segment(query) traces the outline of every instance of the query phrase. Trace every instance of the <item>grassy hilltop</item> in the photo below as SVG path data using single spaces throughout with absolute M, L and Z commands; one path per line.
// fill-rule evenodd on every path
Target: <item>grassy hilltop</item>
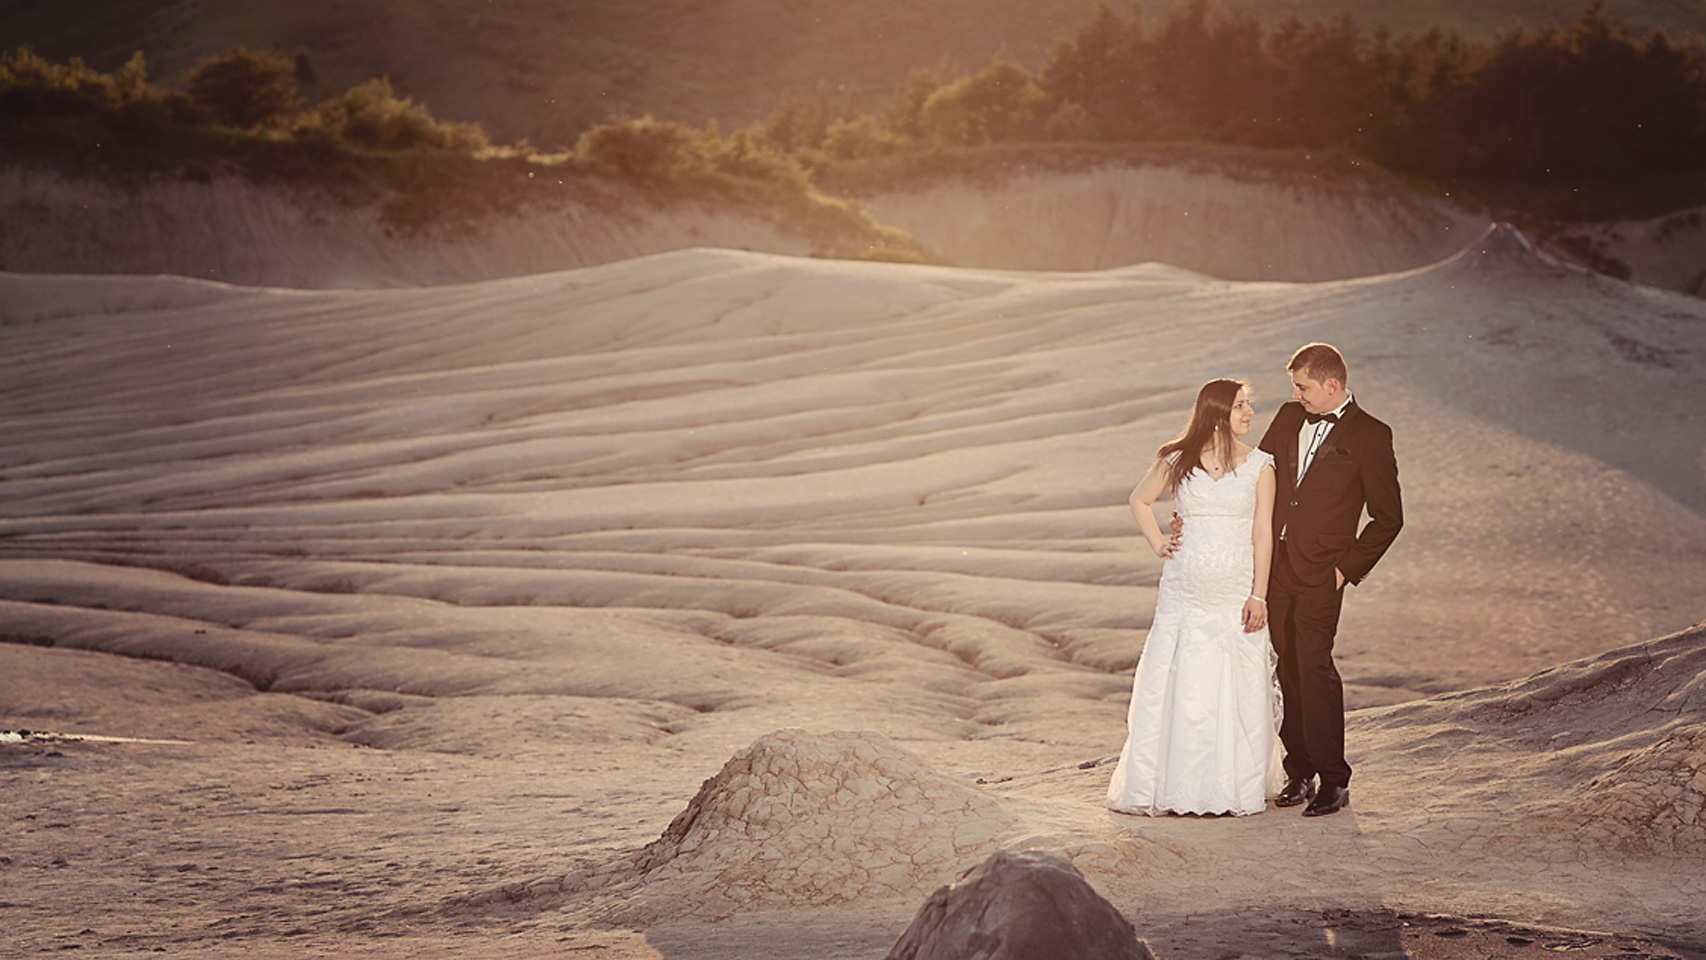
M 1091 17 L 1096 0 L 864 0 L 856 4 L 809 0 L 645 0 L 371 0 L 359 4 L 319 0 L 13 0 L 0 6 L 0 50 L 27 43 L 52 60 L 79 56 L 100 71 L 116 71 L 137 49 L 146 51 L 153 79 L 178 84 L 199 63 L 238 45 L 298 60 L 304 93 L 318 100 L 372 77 L 388 76 L 399 94 L 429 105 L 440 118 L 477 122 L 499 143 L 525 139 L 542 148 L 570 146 L 587 127 L 610 117 L 644 115 L 698 125 L 715 118 L 728 130 L 765 117 L 785 88 L 808 96 L 822 81 L 843 98 L 853 92 L 868 110 L 887 99 L 911 69 L 951 62 L 968 71 L 979 69 L 1001 50 L 1034 71 L 1054 42 Z M 1578 0 L 1246 0 L 1235 4 L 1270 25 L 1295 12 L 1308 21 L 1347 11 L 1368 28 L 1383 23 L 1397 33 L 1426 30 L 1433 23 L 1459 24 L 1470 37 L 1485 39 L 1514 25 L 1574 19 L 1586 4 Z M 1608 0 L 1605 13 L 1639 36 L 1661 26 L 1679 39 L 1689 31 L 1706 32 L 1706 7 L 1663 0 Z M 1158 22 L 1184 1 L 1141 0 L 1149 20 Z M 1123 16 L 1134 4 L 1116 0 L 1112 5 Z

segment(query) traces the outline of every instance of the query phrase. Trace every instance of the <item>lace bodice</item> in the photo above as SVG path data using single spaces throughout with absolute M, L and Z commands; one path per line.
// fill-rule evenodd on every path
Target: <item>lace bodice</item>
M 1272 455 L 1257 449 L 1240 464 L 1217 479 L 1198 469 L 1180 483 L 1175 493 L 1175 508 L 1184 522 L 1180 548 L 1173 558 L 1164 563 L 1161 589 L 1185 594 L 1177 598 L 1189 607 L 1237 599 L 1241 603 L 1253 587 L 1252 533 L 1257 487 L 1262 469 L 1273 465 Z
M 1175 496 L 1178 511 L 1181 517 L 1228 517 L 1249 522 L 1253 520 L 1257 483 L 1261 470 L 1273 464 L 1273 456 L 1257 448 L 1237 467 L 1216 479 L 1200 468 L 1181 482 Z

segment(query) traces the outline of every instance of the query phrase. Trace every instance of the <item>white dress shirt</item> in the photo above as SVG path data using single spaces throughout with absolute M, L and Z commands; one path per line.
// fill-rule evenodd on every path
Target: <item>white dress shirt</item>
M 1299 485 L 1307 473 L 1314 457 L 1336 424 L 1323 419 L 1313 424 L 1305 420 L 1300 429 L 1298 437 L 1298 464 L 1296 481 Z M 1336 417 L 1342 417 L 1345 410 L 1354 398 L 1348 393 L 1346 399 L 1331 414 Z

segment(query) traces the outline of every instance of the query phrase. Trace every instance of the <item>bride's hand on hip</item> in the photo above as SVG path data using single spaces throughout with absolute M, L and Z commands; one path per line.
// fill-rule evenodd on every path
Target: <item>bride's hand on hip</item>
M 1255 597 L 1251 597 L 1245 603 L 1242 614 L 1242 621 L 1245 633 L 1254 633 L 1266 626 L 1268 613 L 1265 601 Z
M 1163 559 L 1170 559 L 1176 554 L 1182 543 L 1182 537 L 1183 521 L 1177 512 L 1173 512 L 1169 526 L 1168 537 L 1164 546 L 1153 547 L 1157 555 Z

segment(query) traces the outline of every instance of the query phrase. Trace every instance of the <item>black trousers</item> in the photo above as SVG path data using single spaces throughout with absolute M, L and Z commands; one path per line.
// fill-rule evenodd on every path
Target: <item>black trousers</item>
M 1318 775 L 1323 785 L 1348 786 L 1352 771 L 1345 759 L 1343 685 L 1332 656 L 1344 593 L 1331 582 L 1319 587 L 1300 584 L 1290 565 L 1283 540 L 1276 543 L 1268 600 L 1270 636 L 1278 655 L 1278 676 L 1284 701 L 1281 737 L 1286 753 L 1284 764 L 1288 776 L 1303 779 Z

